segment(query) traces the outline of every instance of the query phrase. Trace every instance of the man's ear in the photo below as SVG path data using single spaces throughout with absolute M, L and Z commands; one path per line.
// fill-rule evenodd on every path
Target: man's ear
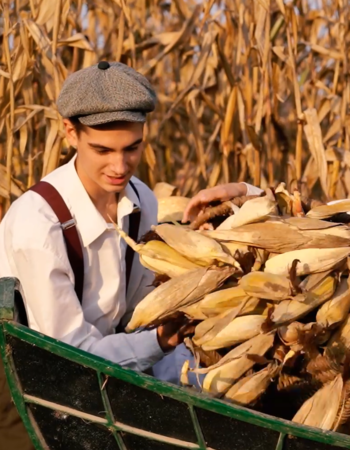
M 63 119 L 63 123 L 65 128 L 66 136 L 67 139 L 69 143 L 73 148 L 77 148 L 78 143 L 78 139 L 77 132 L 74 126 L 70 120 L 68 119 Z

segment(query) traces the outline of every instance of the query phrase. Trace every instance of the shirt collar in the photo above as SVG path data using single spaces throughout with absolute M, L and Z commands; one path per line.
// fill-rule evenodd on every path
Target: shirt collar
M 84 247 L 87 247 L 108 229 L 108 224 L 96 208 L 84 187 L 76 171 L 75 166 L 76 154 L 67 165 L 68 176 L 70 181 L 70 187 L 68 195 L 70 205 L 80 233 Z M 120 193 L 117 212 L 118 214 L 118 225 L 122 227 L 123 218 L 136 210 L 140 210 L 140 201 L 129 183 L 124 190 Z

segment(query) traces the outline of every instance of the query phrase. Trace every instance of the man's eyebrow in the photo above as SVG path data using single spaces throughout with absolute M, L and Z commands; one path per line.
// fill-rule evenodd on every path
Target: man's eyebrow
M 113 151 L 116 149 L 108 147 L 102 145 L 98 143 L 88 143 L 89 146 L 96 149 L 100 149 L 109 151 Z M 141 139 L 138 139 L 129 145 L 124 148 L 125 149 L 127 149 L 135 147 L 135 146 L 140 144 L 143 140 L 143 138 L 139 138 Z
M 107 147 L 97 143 L 88 143 L 89 146 L 93 148 L 106 150 L 110 151 L 114 151 L 114 149 L 112 148 Z
M 135 145 L 139 145 L 143 140 L 143 138 L 141 138 L 137 140 L 131 144 L 125 147 L 125 149 L 128 149 L 137 146 Z

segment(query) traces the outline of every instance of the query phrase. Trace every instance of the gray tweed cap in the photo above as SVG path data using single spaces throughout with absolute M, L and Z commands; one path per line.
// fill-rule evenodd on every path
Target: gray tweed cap
M 58 112 L 65 118 L 77 117 L 80 122 L 87 126 L 94 126 L 116 121 L 145 122 L 146 114 L 154 110 L 156 102 L 156 94 L 148 80 L 142 75 L 127 65 L 117 62 L 100 61 L 100 63 L 71 74 L 65 81 L 57 101 Z

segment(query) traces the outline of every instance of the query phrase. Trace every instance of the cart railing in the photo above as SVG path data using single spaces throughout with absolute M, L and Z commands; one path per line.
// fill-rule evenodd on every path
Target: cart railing
M 20 300 L 18 281 L 12 278 L 2 278 L 0 282 L 0 341 L 1 355 L 14 402 L 37 450 L 57 449 L 78 450 L 173 450 L 186 449 L 209 450 L 330 450 L 350 447 L 350 436 L 299 425 L 218 400 L 190 390 L 159 381 L 150 376 L 135 372 L 36 332 L 14 321 L 15 306 Z

